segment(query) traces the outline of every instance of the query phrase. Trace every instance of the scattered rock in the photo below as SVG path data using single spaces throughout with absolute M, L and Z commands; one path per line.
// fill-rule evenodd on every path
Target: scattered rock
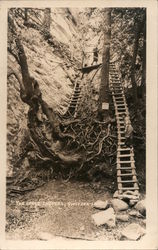
M 117 191 L 115 191 L 114 195 L 113 193 L 113 198 L 118 198 L 119 196 L 118 189 Z
M 46 240 L 44 241 L 51 240 L 53 237 L 53 235 L 49 233 L 45 232 L 39 232 L 37 236 L 38 239 L 41 240 Z
M 140 201 L 136 204 L 135 209 L 137 210 L 144 216 L 146 216 L 146 212 L 145 199 Z
M 132 208 L 132 206 L 136 205 L 136 204 L 138 201 L 138 199 L 133 199 L 129 201 L 129 204 Z
M 125 222 L 129 221 L 129 216 L 127 215 L 116 215 L 116 219 L 121 221 Z
M 105 225 L 109 226 L 110 227 L 115 227 L 115 218 L 114 209 L 112 208 L 110 208 L 108 209 L 92 215 L 92 219 L 94 220 L 94 224 L 98 226 Z
M 146 233 L 145 232 L 145 231 L 139 224 L 133 223 L 129 225 L 121 232 L 122 237 L 124 238 L 124 237 L 128 240 L 137 240 Z
M 128 204 L 125 202 L 121 200 L 117 199 L 113 199 L 112 198 L 111 203 L 113 207 L 116 212 L 126 210 L 128 209 Z
M 140 211 L 133 210 L 129 212 L 130 217 L 131 216 L 134 216 L 140 218 L 144 217 L 138 212 Z
M 93 207 L 99 209 L 106 209 L 108 205 L 108 201 L 104 201 L 98 200 L 94 203 Z

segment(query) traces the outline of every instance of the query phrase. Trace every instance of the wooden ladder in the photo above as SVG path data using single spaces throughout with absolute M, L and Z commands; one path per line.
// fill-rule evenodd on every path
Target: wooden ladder
M 109 84 L 110 90 L 112 94 L 112 97 L 115 110 L 115 114 L 117 122 L 118 143 L 117 152 L 117 176 L 118 192 L 120 195 L 127 191 L 131 191 L 135 195 L 139 195 L 139 189 L 136 171 L 135 164 L 134 155 L 134 151 L 133 146 L 128 148 L 125 144 L 125 128 L 124 119 L 122 116 L 125 114 L 129 119 L 130 121 L 129 113 L 124 93 L 124 89 L 120 80 L 114 63 L 110 63 L 109 72 Z
M 79 101 L 81 97 L 81 91 L 80 82 L 78 82 L 80 81 L 76 82 L 72 96 L 70 100 L 68 108 L 65 114 L 63 115 L 66 117 L 74 116 L 75 118 L 77 108 L 78 106 Z

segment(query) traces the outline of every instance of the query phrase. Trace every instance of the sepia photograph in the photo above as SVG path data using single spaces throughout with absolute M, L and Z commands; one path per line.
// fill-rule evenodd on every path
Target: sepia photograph
M 147 165 L 146 156 L 147 100 L 148 96 L 147 85 L 147 31 L 148 23 L 146 7 L 99 7 L 87 6 L 65 7 L 41 6 L 37 4 L 32 6 L 7 7 L 7 77 L 6 90 L 7 94 L 6 127 L 6 167 L 5 236 L 6 240 L 27 241 L 36 240 L 40 242 L 55 241 L 79 241 L 83 242 L 116 241 L 143 242 L 146 236 L 147 228 L 146 219 L 148 212 L 146 198 L 147 181 L 146 177 Z

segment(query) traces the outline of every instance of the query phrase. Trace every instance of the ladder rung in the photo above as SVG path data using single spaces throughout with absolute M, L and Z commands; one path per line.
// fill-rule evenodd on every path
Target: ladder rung
M 126 113 L 126 111 L 118 113 L 116 110 L 115 114 L 116 112 L 116 117 L 117 119 L 121 119 L 122 122 L 124 122 L 122 115 Z
M 118 118 L 121 118 L 122 120 L 122 114 L 127 114 L 127 111 L 126 110 L 124 111 L 119 112 L 116 108 L 115 110 L 116 116 Z M 120 116 L 121 116 L 121 117 L 120 117 Z
M 127 112 L 128 114 L 128 109 L 125 107 L 121 107 L 115 106 L 116 112 L 120 114 L 122 111 L 122 113 Z
M 121 136 L 121 134 L 125 134 L 125 131 L 118 131 L 118 135 Z
M 135 155 L 132 153 L 130 154 L 121 154 L 123 155 L 119 154 L 116 156 L 119 157 L 121 158 L 124 157 L 130 157 Z
M 112 94 L 117 95 L 122 95 L 123 93 L 123 91 L 116 91 L 112 90 Z
M 114 103 L 118 106 L 127 106 L 125 102 L 123 101 L 114 101 Z
M 134 176 L 132 175 L 136 176 L 136 174 L 131 173 L 128 173 L 124 174 L 117 174 L 117 176 Z
M 123 93 L 114 93 L 115 97 L 117 95 L 121 95 L 120 99 L 121 98 L 123 98 Z M 117 96 L 116 98 L 118 98 Z
M 70 104 L 70 106 L 68 107 L 72 108 L 76 108 L 76 105 Z
M 119 82 L 114 82 L 110 84 L 110 88 L 116 90 L 114 89 L 119 90 L 121 90 L 119 89 L 124 90 L 122 84 Z
M 139 190 L 139 187 L 121 187 L 123 188 L 119 188 L 122 190 Z
M 112 101 L 114 102 L 114 107 L 116 105 L 118 107 L 123 107 L 123 106 L 127 107 L 126 103 L 123 101 L 119 101 L 119 103 L 116 99 L 116 101 Z
M 77 101 L 80 97 L 73 96 L 72 100 L 76 100 Z
M 130 148 L 118 148 L 117 151 L 130 151 L 132 149 Z
M 121 140 L 124 139 L 122 140 L 126 139 L 123 135 L 122 137 L 120 136 L 117 137 Z
M 134 160 L 130 161 L 132 160 L 128 161 L 117 161 L 117 163 L 121 164 L 122 163 L 126 163 L 124 164 L 129 163 L 136 162 Z
M 126 183 L 136 183 L 138 181 L 136 180 L 117 180 L 117 182 Z M 119 176 L 119 178 L 120 178 L 120 177 Z
M 112 90 L 112 94 L 114 94 L 114 96 L 117 95 L 122 95 L 123 93 L 123 91 L 116 91 Z
M 122 116 L 117 116 L 117 118 L 116 118 L 119 123 L 124 124 L 124 118 L 123 120 Z
M 111 89 L 111 91 L 115 94 L 119 94 L 117 93 L 121 94 L 124 94 L 124 91 L 123 90 L 119 88 L 120 89 L 113 89 L 115 88 Z
M 123 142 L 119 142 L 118 145 L 125 145 L 125 143 Z
M 118 90 L 123 91 L 123 88 L 120 86 L 116 87 L 110 87 L 113 92 L 115 90 L 120 91 Z
M 128 170 L 137 169 L 134 167 L 124 167 L 122 168 L 120 167 L 115 168 L 118 170 Z
M 121 123 L 119 124 L 124 124 L 124 121 L 122 117 L 122 113 L 120 116 L 118 114 L 116 118 L 117 120 L 117 122 Z M 115 111 L 115 113 L 116 113 L 116 112 Z M 124 114 L 124 113 L 123 112 L 123 114 Z
M 77 103 L 77 100 L 71 100 L 71 103 Z
M 124 105 L 119 105 L 115 104 L 116 107 L 118 107 L 116 108 L 120 110 L 127 109 L 127 106 L 126 108 L 124 103 Z
M 116 110 L 116 114 L 120 115 L 121 114 L 127 113 L 128 115 L 128 111 L 126 110 L 124 111 L 119 111 L 121 112 L 117 111 Z
M 124 120 L 123 120 L 122 116 L 117 115 L 116 120 L 117 118 L 117 122 L 121 123 L 119 124 L 124 124 Z M 121 113 L 121 115 L 122 115 L 122 114 Z
M 116 100 L 118 100 L 122 99 L 124 102 L 124 95 L 121 96 L 123 97 L 115 97 Z
M 115 92 L 114 91 L 117 93 L 118 92 L 123 93 L 124 92 L 122 88 L 120 87 L 118 88 L 111 88 L 111 91 Z
M 116 84 L 116 85 L 112 83 L 111 85 L 110 83 L 110 87 L 116 89 L 123 89 L 123 88 L 122 84 Z
M 126 103 L 122 101 L 118 103 L 119 102 L 114 100 L 114 106 L 119 107 L 117 108 L 122 107 L 127 107 L 127 105 L 125 104 Z
M 114 82 L 114 80 L 110 82 L 109 85 L 111 88 L 122 88 L 123 90 L 123 86 L 121 82 L 119 81 Z

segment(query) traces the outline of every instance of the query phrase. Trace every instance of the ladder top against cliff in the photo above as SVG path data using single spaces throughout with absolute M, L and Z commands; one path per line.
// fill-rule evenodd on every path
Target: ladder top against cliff
M 98 67 L 102 65 L 102 63 L 99 64 L 98 64 L 87 66 L 86 66 L 78 69 L 81 70 L 82 73 L 88 73 L 93 70 L 98 68 Z

